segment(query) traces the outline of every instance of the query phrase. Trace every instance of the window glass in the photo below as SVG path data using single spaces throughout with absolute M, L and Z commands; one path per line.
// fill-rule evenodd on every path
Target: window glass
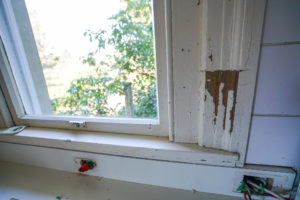
M 152 2 L 148 0 L 62 0 L 25 0 L 26 5 L 40 60 L 40 66 L 43 71 L 52 108 L 52 113 L 56 115 L 83 116 L 124 117 L 147 118 L 157 118 L 157 100 L 154 44 L 152 14 Z

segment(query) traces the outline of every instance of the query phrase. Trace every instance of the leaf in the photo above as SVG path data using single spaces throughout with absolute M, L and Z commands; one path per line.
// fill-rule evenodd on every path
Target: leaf
M 97 48 L 81 58 L 83 64 L 88 64 L 91 68 L 91 73 L 72 82 L 66 96 L 60 99 L 53 99 L 51 102 L 53 109 L 56 113 L 66 114 L 108 116 L 116 115 L 121 116 L 125 116 L 125 107 L 120 105 L 116 108 L 112 108 L 108 103 L 108 99 L 112 94 L 121 96 L 124 95 L 123 87 L 125 83 L 132 82 L 132 91 L 134 107 L 134 112 L 136 117 L 157 117 L 157 106 L 154 50 L 151 0 L 124 0 L 126 6 L 108 19 L 112 24 L 109 30 L 98 29 L 97 31 L 88 30 L 83 33 L 84 37 L 88 37 L 90 43 L 94 43 Z M 103 49 L 112 49 L 108 55 L 103 55 Z M 98 57 L 102 57 L 100 61 Z

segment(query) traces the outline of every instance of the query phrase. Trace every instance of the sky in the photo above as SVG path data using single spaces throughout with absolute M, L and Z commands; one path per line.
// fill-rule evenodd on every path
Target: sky
M 35 14 L 36 19 L 39 23 L 41 31 L 45 36 L 45 38 L 50 47 L 61 53 L 66 50 L 73 56 L 77 57 L 86 55 L 87 53 L 96 50 L 96 44 L 90 44 L 88 37 L 84 37 L 83 34 L 88 29 L 96 31 L 100 28 L 105 29 L 109 26 L 108 18 L 119 11 L 124 5 L 120 0 L 41 0 L 25 0 L 28 11 Z

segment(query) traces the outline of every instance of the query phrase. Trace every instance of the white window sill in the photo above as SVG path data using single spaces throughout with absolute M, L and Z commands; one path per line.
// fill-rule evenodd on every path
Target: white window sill
M 196 144 L 186 144 L 169 142 L 167 138 L 163 137 L 149 136 L 141 136 L 133 135 L 100 133 L 90 132 L 55 129 L 37 128 L 30 127 L 15 135 L 0 135 L 0 141 L 5 142 L 30 145 L 63 149 L 111 155 L 130 157 L 147 159 L 167 161 L 187 163 L 212 165 L 227 166 L 235 166 L 236 162 L 238 162 L 239 155 L 235 153 L 200 147 Z

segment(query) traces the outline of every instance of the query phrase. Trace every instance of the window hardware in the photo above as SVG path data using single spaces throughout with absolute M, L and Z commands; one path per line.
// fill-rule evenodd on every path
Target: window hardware
M 82 128 L 86 128 L 87 126 L 86 127 L 86 122 L 84 121 L 69 121 L 69 123 L 70 123 L 72 127 Z

